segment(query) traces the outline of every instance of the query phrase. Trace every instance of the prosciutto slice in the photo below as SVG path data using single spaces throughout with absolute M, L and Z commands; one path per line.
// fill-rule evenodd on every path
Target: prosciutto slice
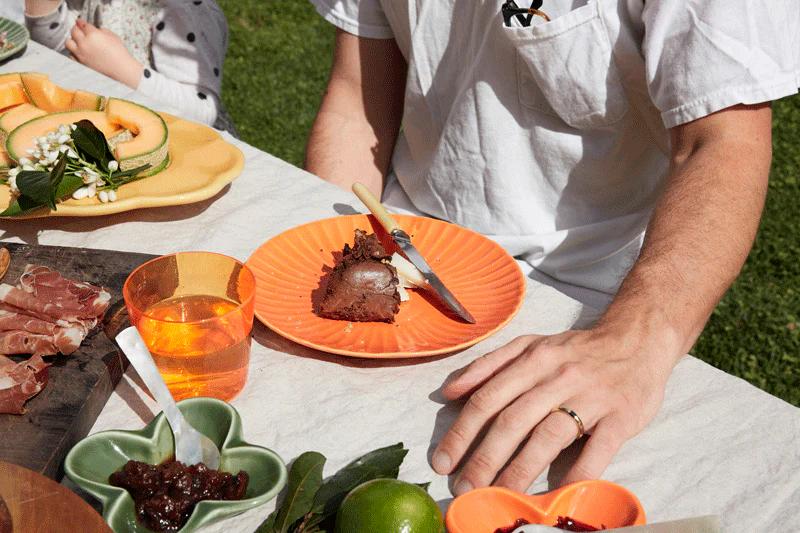
M 37 394 L 46 384 L 46 370 L 49 364 L 41 357 L 61 353 L 67 355 L 78 349 L 83 340 L 98 323 L 109 306 L 110 292 L 90 284 L 65 278 L 58 272 L 43 266 L 27 265 L 17 285 L 0 284 L 0 413 L 22 414 L 24 402 Z M 17 363 L 5 356 L 13 354 L 33 354 L 29 360 Z
M 93 320 L 104 313 L 110 302 L 110 294 L 106 291 L 90 284 L 67 279 L 57 272 L 45 266 L 27 265 L 20 279 L 18 287 L 0 283 L 0 299 L 6 303 L 21 309 L 33 311 L 36 316 L 44 315 L 57 320 L 64 320 L 72 322 L 82 320 Z
M 43 389 L 47 381 L 47 369 L 49 365 L 40 356 L 34 355 L 28 360 L 17 363 L 7 357 L 0 355 L 0 413 L 19 414 L 24 414 L 24 403 Z

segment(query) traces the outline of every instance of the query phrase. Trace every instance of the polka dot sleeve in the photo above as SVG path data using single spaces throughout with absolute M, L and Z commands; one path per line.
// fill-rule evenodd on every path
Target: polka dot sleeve
M 139 84 L 139 91 L 178 110 L 184 117 L 211 125 L 216 120 L 220 102 L 222 67 L 227 47 L 228 31 L 226 19 L 219 7 L 212 0 L 192 0 L 188 1 L 166 0 L 159 16 L 154 22 L 151 48 L 153 68 L 146 68 Z

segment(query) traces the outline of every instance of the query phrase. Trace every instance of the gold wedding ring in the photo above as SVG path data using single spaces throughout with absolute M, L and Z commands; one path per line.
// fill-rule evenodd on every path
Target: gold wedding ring
M 552 411 L 554 413 L 559 411 L 563 412 L 568 415 L 573 419 L 577 426 L 577 435 L 576 440 L 582 438 L 585 434 L 583 422 L 576 412 L 565 406 L 560 406 Z

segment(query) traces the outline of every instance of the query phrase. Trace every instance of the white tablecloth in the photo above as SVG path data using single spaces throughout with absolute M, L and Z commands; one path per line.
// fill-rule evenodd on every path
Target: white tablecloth
M 413 482 L 432 481 L 430 491 L 444 508 L 451 498 L 447 478 L 436 475 L 429 466 L 428 455 L 458 411 L 443 403 L 437 390 L 447 375 L 475 358 L 523 333 L 556 333 L 594 319 L 598 312 L 547 286 L 529 280 L 524 307 L 506 329 L 474 347 L 454 356 L 420 361 L 370 361 L 331 356 L 300 347 L 259 325 L 255 326 L 248 384 L 233 403 L 242 415 L 246 440 L 275 449 L 287 462 L 306 450 L 317 450 L 327 455 L 326 476 L 365 451 L 402 440 L 410 450 L 400 477 Z M 726 532 L 800 531 L 800 410 L 688 355 L 678 364 L 670 380 L 663 407 L 650 427 L 624 446 L 603 477 L 628 487 L 639 496 L 651 522 L 708 514 L 720 514 Z M 26 243 L 124 250 L 160 254 L 183 250 L 210 250 L 245 259 L 265 240 L 295 225 L 363 207 L 353 196 L 244 143 L 226 137 L 243 150 L 246 157 L 245 171 L 232 185 L 210 201 L 188 206 L 143 210 L 97 218 L 55 218 L 25 221 L 0 221 L 0 240 Z M 59 84 L 149 103 L 134 92 L 34 43 L 24 56 L 0 67 L 0 71 L 42 71 Z M 135 429 L 149 421 L 157 410 L 130 370 L 116 389 L 91 432 L 114 428 Z M 272 503 L 211 528 L 217 531 L 251 531 L 273 508 Z M 553 471 L 562 471 L 576 451 L 570 447 L 554 464 Z M 541 476 L 530 492 L 548 490 L 548 475 Z

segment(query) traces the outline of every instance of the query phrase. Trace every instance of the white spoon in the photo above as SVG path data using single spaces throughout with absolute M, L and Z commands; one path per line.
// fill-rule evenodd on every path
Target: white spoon
M 211 469 L 219 469 L 220 453 L 213 441 L 198 431 L 188 423 L 178 408 L 174 400 L 156 366 L 150 353 L 136 328 L 132 326 L 125 329 L 116 336 L 115 340 L 151 393 L 163 411 L 173 431 L 175 446 L 175 460 L 188 465 L 193 465 L 201 462 Z

